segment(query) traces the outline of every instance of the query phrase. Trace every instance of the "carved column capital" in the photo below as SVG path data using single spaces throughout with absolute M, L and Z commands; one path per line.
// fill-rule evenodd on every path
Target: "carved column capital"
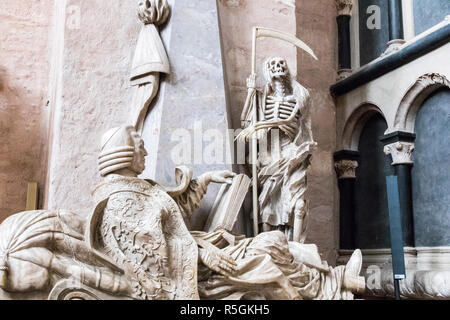
M 353 0 L 335 0 L 337 9 L 338 11 L 338 16 L 345 15 L 351 16 L 351 14 L 353 6 Z
M 356 170 L 358 167 L 358 162 L 354 160 L 340 160 L 335 162 L 335 167 L 338 177 L 338 179 L 343 179 L 350 178 L 355 179 L 356 177 Z
M 341 81 L 352 75 L 352 69 L 340 69 L 336 72 L 338 73 L 337 80 L 337 81 Z
M 384 151 L 386 155 L 391 155 L 393 160 L 392 165 L 407 164 L 413 164 L 412 158 L 412 154 L 415 148 L 414 143 L 412 142 L 405 142 L 400 141 L 387 145 L 384 147 Z

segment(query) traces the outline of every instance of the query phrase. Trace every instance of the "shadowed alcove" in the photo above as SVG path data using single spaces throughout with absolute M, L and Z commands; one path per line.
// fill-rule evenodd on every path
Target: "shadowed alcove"
M 450 89 L 444 88 L 438 90 L 425 100 L 416 118 L 415 129 L 417 137 L 415 142 L 414 165 L 412 172 L 412 185 L 416 242 L 417 246 L 445 246 L 450 245 L 450 196 L 449 192 L 450 182 L 450 148 L 448 143 L 450 136 L 449 118 L 450 114 Z
M 356 172 L 355 197 L 355 242 L 357 248 L 367 249 L 386 248 L 390 247 L 389 236 L 389 218 L 387 202 L 385 176 L 394 174 L 389 158 L 383 153 L 383 145 L 380 139 L 384 134 L 387 129 L 387 123 L 381 114 L 377 113 L 368 119 L 361 133 L 359 144 L 360 159 L 358 168 Z

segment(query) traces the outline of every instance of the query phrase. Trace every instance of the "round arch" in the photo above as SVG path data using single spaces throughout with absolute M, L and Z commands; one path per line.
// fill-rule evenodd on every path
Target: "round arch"
M 426 74 L 418 78 L 405 95 L 402 100 L 397 111 L 394 123 L 395 131 L 401 131 L 414 133 L 414 129 L 416 117 L 425 99 L 435 91 L 443 87 L 450 88 L 450 81 L 443 75 L 435 73 L 429 73 L 431 74 Z
M 384 115 L 380 108 L 375 105 L 371 103 L 364 103 L 356 109 L 348 119 L 344 127 L 342 139 L 342 145 L 344 150 L 350 150 L 357 151 L 359 143 L 360 136 L 365 125 L 368 120 L 375 114 L 381 114 L 385 120 Z

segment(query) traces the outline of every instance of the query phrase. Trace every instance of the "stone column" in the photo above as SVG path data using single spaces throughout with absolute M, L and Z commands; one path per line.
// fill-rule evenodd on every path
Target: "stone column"
M 353 0 L 336 0 L 336 5 L 338 12 L 337 20 L 338 28 L 338 40 L 339 58 L 338 77 L 338 81 L 344 79 L 349 76 L 352 72 L 351 59 L 351 52 L 350 29 L 350 25 L 351 13 L 353 6 Z
M 414 148 L 415 135 L 407 132 L 395 132 L 385 136 L 381 139 L 385 146 L 384 151 L 386 155 L 391 155 L 393 161 L 392 164 L 395 168 L 395 171 L 398 178 L 401 216 L 402 218 L 403 238 L 405 246 L 415 246 L 414 235 L 413 212 L 411 175 L 411 171 L 413 164 L 412 155 Z
M 356 170 L 358 166 L 359 153 L 354 151 L 343 150 L 336 153 L 334 156 L 340 194 L 340 249 L 354 249 L 356 246 L 354 234 L 355 226 L 355 214 L 354 195 L 356 176 Z
M 387 51 L 384 53 L 387 54 L 397 51 L 401 45 L 405 43 L 404 37 L 403 22 L 402 4 L 402 0 L 388 0 L 389 10 L 389 39 Z

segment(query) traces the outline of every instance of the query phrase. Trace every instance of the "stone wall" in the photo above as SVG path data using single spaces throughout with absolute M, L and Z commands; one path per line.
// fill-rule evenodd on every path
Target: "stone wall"
M 46 34 L 32 37 L 39 46 L 52 48 L 51 70 L 35 63 L 32 68 L 39 69 L 46 77 L 43 82 L 44 89 L 49 82 L 50 138 L 50 142 L 44 144 L 33 141 L 38 135 L 26 140 L 37 150 L 34 154 L 17 153 L 21 158 L 36 164 L 36 152 L 48 153 L 40 145 L 50 146 L 48 171 L 44 207 L 72 209 L 87 215 L 93 207 L 90 192 L 100 179 L 97 172 L 96 163 L 100 137 L 109 128 L 122 124 L 128 116 L 132 92 L 129 86 L 128 77 L 133 53 L 140 26 L 135 17 L 136 1 L 113 1 L 106 4 L 104 0 L 58 0 L 53 8 L 42 8 L 42 17 L 48 22 L 52 11 L 55 15 L 55 29 L 50 40 Z M 250 72 L 251 50 L 251 28 L 256 25 L 277 28 L 296 35 L 312 47 L 321 61 L 317 62 L 291 45 L 272 39 L 263 39 L 258 42 L 258 73 L 264 59 L 269 56 L 281 56 L 287 59 L 292 75 L 312 92 L 313 104 L 313 127 L 315 138 L 319 145 L 309 175 L 311 210 L 310 234 L 307 240 L 318 244 L 324 258 L 333 263 L 336 245 L 335 182 L 332 154 L 335 150 L 335 127 L 334 104 L 329 94 L 329 87 L 336 79 L 336 10 L 334 0 L 311 1 L 307 0 L 218 0 L 218 6 L 226 87 L 229 106 L 229 119 L 233 128 L 240 128 L 239 120 L 246 93 L 246 79 Z M 16 42 L 21 46 L 9 59 L 18 59 L 23 52 L 32 52 L 29 43 L 25 37 Z M 32 97 L 33 104 L 41 105 L 43 94 Z M 24 170 L 13 168 L 17 171 L 9 179 L 18 179 Z M 11 145 L 16 145 L 12 136 L 7 138 Z M 41 127 L 45 121 L 36 121 L 35 126 Z M 45 159 L 37 165 L 40 169 L 46 163 Z M 12 212 L 11 208 L 5 208 L 4 215 Z M 33 177 L 27 177 L 26 181 L 38 179 Z M 31 68 L 24 65 L 24 73 Z M 32 61 L 29 56 L 23 61 Z M 39 55 L 34 54 L 32 58 L 37 59 Z M 10 194 L 9 201 L 15 198 Z
M 94 206 L 90 193 L 100 180 L 96 164 L 102 134 L 110 128 L 124 124 L 127 118 L 131 92 L 128 79 L 131 66 L 131 61 L 140 26 L 136 17 L 136 1 L 72 0 L 61 0 L 55 9 L 60 19 L 58 23 L 54 46 L 62 48 L 55 51 L 55 56 L 51 59 L 63 61 L 53 77 L 59 79 L 56 97 L 51 106 L 54 113 L 52 121 L 52 149 L 48 175 L 47 196 L 46 207 L 51 208 L 63 208 L 76 211 L 87 216 Z
M 308 173 L 308 179 L 309 189 L 307 197 L 310 201 L 310 225 L 307 242 L 317 244 L 323 258 L 332 264 L 336 258 L 336 249 L 338 245 L 338 198 L 336 176 L 334 168 L 333 154 L 336 150 L 335 135 L 336 129 L 335 104 L 328 88 L 335 83 L 337 75 L 337 35 L 336 8 L 334 0 L 322 0 L 316 1 L 296 0 L 296 15 L 297 37 L 306 42 L 315 52 L 320 61 L 315 61 L 305 52 L 298 50 L 297 80 L 310 90 L 312 101 L 312 123 L 314 139 L 318 144 L 318 148 L 313 157 L 312 165 Z
M 414 16 L 414 20 L 415 34 L 417 35 L 425 31 L 430 28 L 439 23 L 448 15 L 450 15 L 450 2 L 446 0 L 413 0 Z
M 47 91 L 49 72 L 49 61 L 48 57 L 49 45 L 48 37 L 52 18 L 52 2 L 35 0 L 26 1 L 2 0 L 0 4 L 0 135 L 1 139 L 0 148 L 0 222 L 12 213 L 25 210 L 27 187 L 27 182 L 38 182 L 42 191 L 45 183 L 46 158 L 47 150 L 47 131 L 46 126 L 48 110 L 47 97 Z

